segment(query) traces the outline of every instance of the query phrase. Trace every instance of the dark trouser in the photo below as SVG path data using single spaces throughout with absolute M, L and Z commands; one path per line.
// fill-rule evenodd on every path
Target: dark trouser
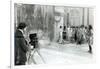
M 23 61 L 16 59 L 16 56 L 15 59 L 15 65 L 25 65 L 25 61 Z
M 18 63 L 15 62 L 15 65 L 25 65 L 25 62 L 21 61 Z
M 89 52 L 92 53 L 92 48 L 90 44 L 89 47 Z

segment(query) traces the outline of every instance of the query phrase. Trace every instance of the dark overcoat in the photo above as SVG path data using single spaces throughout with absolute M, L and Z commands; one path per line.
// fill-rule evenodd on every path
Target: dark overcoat
M 14 49 L 15 53 L 15 63 L 17 63 L 21 62 L 25 63 L 27 59 L 26 56 L 26 52 L 28 51 L 28 47 L 25 39 L 21 31 L 20 30 L 16 30 L 15 35 L 15 48 L 14 46 L 15 50 Z

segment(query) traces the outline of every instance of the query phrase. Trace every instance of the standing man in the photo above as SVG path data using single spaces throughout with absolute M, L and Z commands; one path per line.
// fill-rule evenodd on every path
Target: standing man
M 91 25 L 89 25 L 87 35 L 88 35 L 88 39 L 89 51 L 87 52 L 92 53 L 92 49 L 93 39 L 93 29 Z
M 63 42 L 63 37 L 62 39 L 63 35 L 63 28 L 64 27 L 60 26 L 59 31 L 59 43 L 62 44 Z
M 23 32 L 24 32 L 26 28 L 26 24 L 24 23 L 19 23 L 19 24 L 15 32 L 15 45 L 14 50 L 15 48 L 14 52 L 15 56 L 15 65 L 25 65 L 26 59 L 27 61 L 26 54 L 26 53 L 29 49 L 26 41 L 23 35 L 24 35 Z

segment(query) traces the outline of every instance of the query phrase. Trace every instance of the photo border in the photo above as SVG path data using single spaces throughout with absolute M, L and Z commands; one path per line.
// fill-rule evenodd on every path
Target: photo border
M 80 4 L 82 5 L 76 4 L 78 5 L 74 4 L 66 4 L 60 3 L 62 4 L 54 2 L 50 2 L 45 0 L 41 3 L 41 2 L 33 0 L 26 0 L 28 1 L 22 0 L 13 0 L 11 1 L 10 2 L 10 6 L 11 4 L 10 9 L 11 9 L 10 14 L 10 18 L 11 16 L 10 21 L 10 25 L 11 23 L 10 28 L 10 32 L 11 36 L 9 37 L 11 37 L 10 42 L 10 49 L 11 47 L 10 54 L 10 65 L 11 69 L 18 68 L 24 68 L 37 67 L 42 65 L 41 64 L 37 65 L 28 65 L 22 66 L 24 65 L 20 66 L 15 66 L 14 63 L 14 3 L 18 3 L 29 4 L 34 4 L 38 5 L 36 4 L 41 5 L 45 5 L 58 6 L 64 6 L 68 7 L 66 6 L 72 7 L 70 6 L 74 7 L 72 6 L 77 7 L 81 7 L 79 8 L 85 7 L 90 8 L 94 8 L 94 21 L 93 28 L 95 28 L 95 24 L 94 26 L 95 22 L 95 10 L 96 6 L 92 5 L 86 5 L 82 4 L 84 5 Z M 94 54 L 94 61 L 96 57 L 95 56 L 97 55 Z M 94 51 L 94 53 L 97 53 L 95 51 L 95 47 L 93 51 Z M 93 40 L 94 43 L 93 46 L 95 45 L 95 41 Z M 41 66 L 44 66 L 48 65 L 47 64 L 43 65 Z M 93 30 L 95 31 L 95 29 Z M 96 32 L 94 32 L 94 33 L 95 33 Z M 95 37 L 95 34 L 94 35 Z M 58 64 L 57 63 L 57 65 L 58 65 Z M 51 66 L 52 66 L 52 65 L 51 64 Z

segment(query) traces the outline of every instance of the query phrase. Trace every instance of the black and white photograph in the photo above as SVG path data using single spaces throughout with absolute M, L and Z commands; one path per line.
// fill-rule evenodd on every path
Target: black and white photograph
M 93 63 L 94 45 L 93 46 L 94 25 L 94 7 L 89 7 L 71 6 L 62 6 L 50 5 L 32 4 L 18 3 L 14 3 L 14 25 L 14 62 L 13 62 L 15 66 L 27 65 L 31 65 L 48 64 L 67 64 L 65 65 L 74 64 L 84 64 Z

